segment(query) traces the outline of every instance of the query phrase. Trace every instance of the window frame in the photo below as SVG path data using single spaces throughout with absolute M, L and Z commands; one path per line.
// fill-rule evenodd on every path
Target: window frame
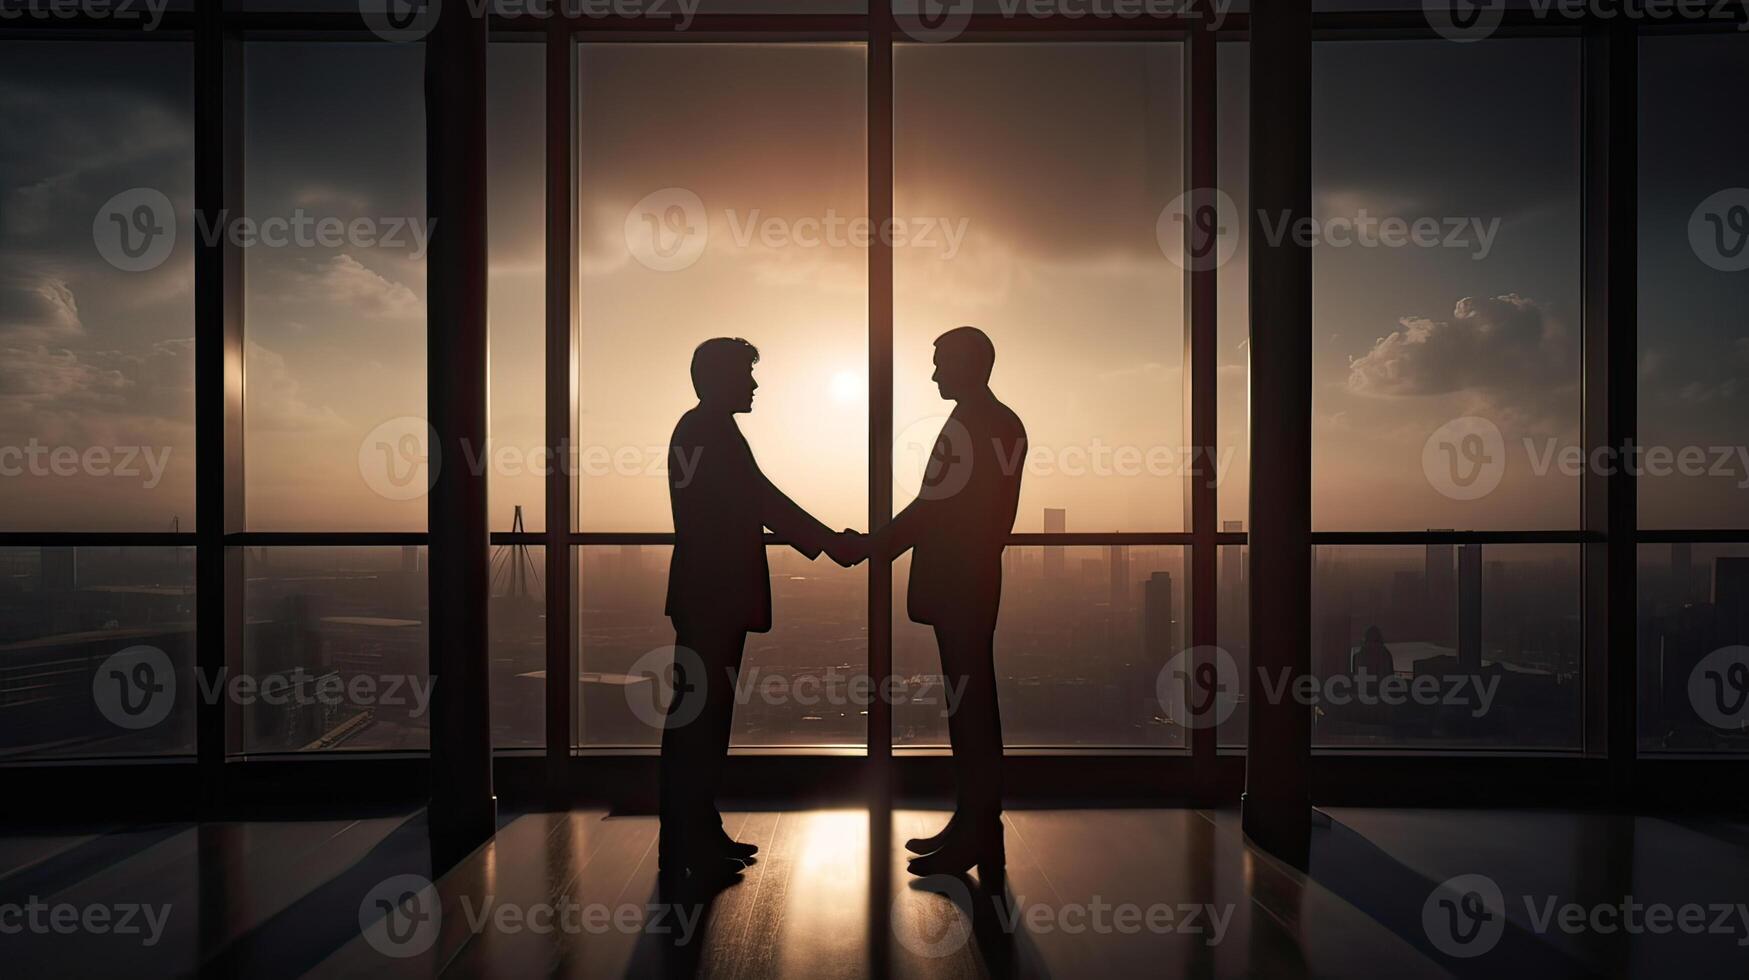
M 675 43 L 852 41 L 868 45 L 868 194 L 871 219 L 893 216 L 893 45 L 907 40 L 886 2 L 876 0 L 867 14 L 700 15 L 685 33 L 660 20 L 558 14 L 544 19 L 491 18 L 491 41 L 544 45 L 547 69 L 546 443 L 569 447 L 575 438 L 578 333 L 575 206 L 576 66 L 580 42 L 626 41 Z M 1732 31 L 1736 23 L 1710 15 L 1657 26 L 1591 18 L 1550 26 L 1528 12 L 1508 11 L 1498 35 L 1583 37 L 1583 438 L 1588 448 L 1622 444 L 1637 432 L 1637 50 L 1639 37 L 1667 33 Z M 0 546 L 194 546 L 196 553 L 197 663 L 215 671 L 242 657 L 242 549 L 287 546 L 429 545 L 429 532 L 250 532 L 242 514 L 242 271 L 237 247 L 218 241 L 196 251 L 196 530 L 185 532 L 0 532 Z M 1638 526 L 1634 476 L 1623 472 L 1584 480 L 1581 527 L 1543 532 L 1312 532 L 1310 544 L 1574 544 L 1582 546 L 1585 689 L 1582 751 L 1542 762 L 1539 753 L 1513 754 L 1527 770 L 1504 787 L 1535 785 L 1556 774 L 1624 784 L 1653 769 L 1638 750 L 1635 615 L 1640 544 L 1749 542 L 1749 528 L 1644 531 Z M 230 9 L 223 0 L 195 0 L 195 9 L 167 12 L 158 31 L 147 35 L 102 18 L 0 26 L 0 40 L 195 40 L 196 202 L 203 212 L 241 205 L 244 41 L 258 37 L 383 42 L 370 35 L 358 13 L 271 13 Z M 574 746 L 576 631 L 573 548 L 616 544 L 671 545 L 674 535 L 579 532 L 576 488 L 556 467 L 546 482 L 546 531 L 490 533 L 490 545 L 545 545 L 547 609 L 547 743 L 544 749 L 498 750 L 494 755 L 542 757 L 549 786 L 575 772 L 574 760 L 599 753 Z M 972 16 L 963 35 L 943 43 L 1159 40 L 1184 44 L 1185 185 L 1199 189 L 1216 185 L 1216 44 L 1247 41 L 1250 15 L 1231 13 L 1216 32 L 1183 17 L 1137 20 Z M 1178 545 L 1188 549 L 1187 647 L 1202 650 L 1217 644 L 1218 547 L 1251 544 L 1248 531 L 1221 531 L 1214 484 L 1192 480 L 1186 492 L 1186 531 L 1169 533 L 1013 534 L 1014 545 Z M 892 510 L 893 258 L 890 245 L 874 242 L 869 249 L 869 529 L 888 521 Z M 1217 441 L 1216 280 L 1214 269 L 1187 273 L 1185 412 L 1191 445 L 1213 453 Z M 1372 772 L 1425 788 L 1498 753 L 1320 749 L 1312 773 L 1339 787 Z M 1227 793 L 1244 750 L 1216 748 L 1217 728 L 1191 730 L 1188 750 L 1026 750 L 1016 756 L 1130 759 L 1171 756 L 1148 770 L 1183 775 L 1194 791 Z M 198 709 L 196 755 L 205 799 L 223 799 L 239 720 L 220 700 Z M 1419 12 L 1313 13 L 1313 41 L 1436 37 Z M 869 561 L 869 671 L 878 677 L 891 670 L 891 563 Z M 877 700 L 870 708 L 867 751 L 848 753 L 882 771 L 898 756 L 942 754 L 930 749 L 893 751 L 890 707 Z M 390 753 L 391 760 L 423 763 L 426 753 Z M 300 767 L 341 757 L 303 756 Z M 1457 757 L 1449 764 L 1427 765 L 1428 756 Z M 347 765 L 379 754 L 348 753 Z

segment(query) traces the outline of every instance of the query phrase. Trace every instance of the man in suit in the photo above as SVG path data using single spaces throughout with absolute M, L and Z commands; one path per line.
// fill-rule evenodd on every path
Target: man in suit
M 740 338 L 715 338 L 698 345 L 691 360 L 691 377 L 699 402 L 681 417 L 671 438 L 669 483 L 676 542 L 672 555 L 665 611 L 677 630 L 674 692 L 662 738 L 659 866 L 669 875 L 687 871 L 708 880 L 730 879 L 758 849 L 728 838 L 715 804 L 717 779 L 727 756 L 736 683 L 746 635 L 771 629 L 770 581 L 763 532 L 766 527 L 812 560 L 824 550 L 847 568 L 867 555 L 853 532 L 834 533 L 783 494 L 762 473 L 733 416 L 750 411 L 757 384 L 751 373 L 759 351 Z
M 968 326 L 948 331 L 935 341 L 935 380 L 942 398 L 957 403 L 936 440 L 918 497 L 874 537 L 874 547 L 892 558 L 913 549 L 908 595 L 908 617 L 934 628 L 948 690 L 961 692 L 948 702 L 950 738 L 957 776 L 956 813 L 946 828 L 934 837 L 909 841 L 907 847 L 920 855 L 909 864 L 913 874 L 955 874 L 978 864 L 984 882 L 1003 867 L 1004 849 L 1000 819 L 1002 743 L 993 658 L 993 637 L 1000 601 L 1003 548 L 1015 521 L 1027 444 L 1025 429 L 1016 414 L 995 397 L 989 386 L 995 355 L 992 342 L 983 332 Z

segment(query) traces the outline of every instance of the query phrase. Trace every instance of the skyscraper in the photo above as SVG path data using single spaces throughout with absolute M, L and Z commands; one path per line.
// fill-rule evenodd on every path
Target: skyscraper
M 1715 559 L 1713 598 L 1718 634 L 1716 642 L 1722 645 L 1740 644 L 1749 641 L 1749 557 L 1732 557 L 1722 556 Z
M 1458 592 L 1455 576 L 1454 546 L 1450 544 L 1427 544 L 1426 549 L 1425 571 L 1426 581 L 1426 612 L 1428 616 L 1427 639 L 1441 646 L 1453 646 L 1452 623 L 1449 612 Z
M 1482 643 L 1481 632 L 1482 549 L 1480 545 L 1468 544 L 1459 548 L 1458 597 L 1458 666 L 1460 670 L 1473 674 L 1480 672 Z
M 1157 674 L 1177 651 L 1177 636 L 1173 621 L 1173 592 L 1170 572 L 1156 571 L 1144 582 L 1144 647 L 1146 667 Z
M 1692 546 L 1688 543 L 1679 542 L 1671 544 L 1671 576 L 1672 602 L 1678 606 L 1696 601 L 1696 597 L 1693 590 L 1693 575 Z
M 1062 549 L 1058 547 L 1046 547 L 1044 551 L 1044 579 L 1048 585 L 1061 583 L 1063 577 L 1064 557 Z M 1066 510 L 1058 508 L 1044 508 L 1043 526 L 1045 533 L 1064 533 L 1066 529 Z
M 1109 601 L 1111 610 L 1115 613 L 1130 609 L 1129 582 L 1129 558 L 1127 546 L 1122 545 L 1109 545 L 1108 550 L 1109 580 Z

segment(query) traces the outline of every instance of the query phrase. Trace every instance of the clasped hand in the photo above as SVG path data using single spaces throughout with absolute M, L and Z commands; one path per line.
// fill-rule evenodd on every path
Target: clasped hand
M 825 547 L 826 553 L 841 566 L 850 567 L 868 559 L 871 546 L 869 536 L 848 528 L 831 537 Z

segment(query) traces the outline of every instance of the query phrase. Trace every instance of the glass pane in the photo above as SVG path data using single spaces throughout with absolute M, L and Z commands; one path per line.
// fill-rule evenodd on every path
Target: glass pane
M 179 43 L 122 44 L 0 41 L 0 204 L 0 529 L 159 531 L 194 528 L 193 339 L 193 47 Z
M 424 184 L 425 152 L 422 49 L 415 44 L 251 43 L 246 57 L 246 213 L 222 229 L 244 245 L 246 327 L 245 464 L 247 523 L 254 530 L 423 530 L 426 522 L 425 256 L 429 240 Z
M 1435 545 L 1419 546 L 1324 546 L 1315 548 L 1313 591 L 1314 744 L 1321 746 L 1453 748 L 1577 749 L 1581 740 L 1582 648 L 1580 546 L 1573 545 Z M 1253 676 L 1251 696 L 1296 696 L 1280 677 Z
M 1749 752 L 1749 545 L 1713 544 L 1658 544 L 1641 546 L 1639 553 L 1639 650 L 1640 745 L 1649 752 Z
M 0 759 L 193 755 L 195 748 L 196 683 L 194 557 L 193 548 L 21 548 L 0 548 Z
M 497 749 L 543 747 L 546 743 L 546 629 L 545 550 L 544 546 L 497 546 L 492 549 L 491 602 L 489 609 L 490 651 L 489 670 L 490 710 L 493 744 Z
M 748 633 L 738 680 L 732 746 L 866 746 L 867 720 L 867 571 L 861 566 L 845 569 L 823 556 L 811 562 L 787 546 L 767 548 L 771 579 L 773 627 L 769 633 Z M 653 746 L 660 743 L 662 713 L 670 695 L 676 634 L 664 610 L 671 547 L 604 546 L 579 549 L 579 742 L 586 746 Z
M 1249 415 L 1249 223 L 1245 217 L 1249 212 L 1249 46 L 1240 42 L 1217 44 L 1218 138 L 1218 188 L 1234 203 L 1226 211 L 1233 254 L 1219 265 L 1217 273 L 1217 478 L 1219 482 L 1217 509 L 1225 530 L 1244 530 L 1248 513 L 1250 472 Z
M 1579 478 L 1563 462 L 1579 449 L 1581 229 L 1580 42 L 1575 39 L 1512 39 L 1460 45 L 1441 40 L 1323 42 L 1313 52 L 1313 222 L 1263 214 L 1264 231 L 1314 242 L 1313 501 L 1316 528 L 1374 530 L 1575 528 L 1579 519 Z
M 951 328 L 972 324 L 990 335 L 997 352 L 991 388 L 1021 417 L 1029 436 L 1017 531 L 1180 530 L 1184 521 L 1183 363 L 1185 275 L 1162 247 L 1169 206 L 1183 193 L 1181 50 L 1175 43 L 971 44 L 904 44 L 895 47 L 895 215 L 908 231 L 902 247 L 895 239 L 894 418 L 896 511 L 916 495 L 921 463 L 950 409 L 931 381 L 934 339 Z
M 243 753 L 428 750 L 432 678 L 428 674 L 426 551 L 425 547 L 256 547 L 246 550 L 244 601 L 246 623 L 241 671 L 232 679 Z
M 1005 746 L 1183 747 L 1186 730 L 1171 718 L 1160 694 L 1161 675 L 1184 648 L 1184 598 L 1189 577 L 1183 547 L 1114 545 L 1102 547 L 1007 547 L 1003 559 L 1003 598 L 995 639 L 997 685 Z M 894 563 L 893 663 L 899 684 L 894 712 L 894 745 L 917 747 L 948 744 L 941 659 L 931 627 L 910 622 L 905 613 L 910 567 L 909 552 Z
M 767 475 L 799 503 L 833 527 L 867 526 L 867 388 L 866 185 L 866 49 L 846 44 L 609 44 L 582 45 L 580 141 L 581 317 L 577 470 L 582 528 L 594 531 L 671 529 L 666 449 L 677 418 L 697 402 L 688 373 L 692 351 L 702 340 L 719 336 L 743 337 L 760 349 L 756 409 L 737 420 Z
M 497 43 L 488 47 L 488 177 L 490 404 L 489 435 L 492 453 L 488 473 L 491 528 L 508 532 L 515 527 L 518 509 L 526 531 L 545 530 L 545 412 L 546 275 L 545 114 L 545 45 L 527 43 Z
M 1639 268 L 1639 441 L 1646 455 L 1638 483 L 1640 524 L 1646 528 L 1733 528 L 1749 526 L 1749 417 L 1745 412 L 1744 374 L 1749 371 L 1749 331 L 1743 322 L 1749 302 L 1749 198 L 1743 161 L 1749 156 L 1749 132 L 1739 125 L 1721 125 L 1707 100 L 1695 98 L 1699 91 L 1743 91 L 1749 84 L 1749 38 L 1734 36 L 1647 37 L 1641 40 Z

